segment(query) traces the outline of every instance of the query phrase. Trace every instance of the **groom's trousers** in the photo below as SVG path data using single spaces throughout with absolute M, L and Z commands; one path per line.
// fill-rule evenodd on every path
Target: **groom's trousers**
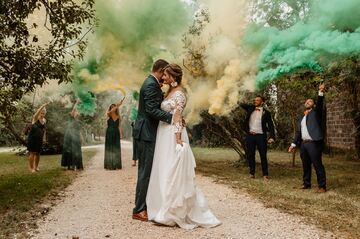
M 138 177 L 136 189 L 135 202 L 135 207 L 133 210 L 134 215 L 141 212 L 141 211 L 146 210 L 146 198 L 150 177 L 152 166 L 155 147 L 155 142 L 139 140 L 135 140 L 136 155 L 138 159 Z

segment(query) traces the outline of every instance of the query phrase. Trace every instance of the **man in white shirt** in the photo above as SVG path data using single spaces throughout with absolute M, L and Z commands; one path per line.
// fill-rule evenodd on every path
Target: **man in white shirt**
M 305 102 L 305 108 L 304 115 L 299 119 L 298 126 L 293 143 L 291 145 L 288 150 L 289 152 L 293 152 L 297 146 L 300 146 L 300 156 L 302 160 L 303 168 L 303 185 L 301 189 L 311 189 L 311 176 L 312 164 L 313 164 L 316 172 L 318 184 L 318 192 L 322 193 L 326 192 L 326 176 L 325 169 L 322 163 L 322 156 L 323 142 L 324 136 L 322 128 L 323 114 L 323 106 L 325 86 L 324 84 L 320 84 L 319 89 L 317 102 L 316 106 L 313 99 L 307 99 Z
M 254 100 L 254 104 L 239 104 L 243 109 L 247 111 L 246 122 L 246 130 L 247 134 L 246 139 L 246 154 L 247 160 L 249 164 L 250 177 L 255 178 L 255 158 L 256 146 L 259 152 L 261 161 L 263 178 L 267 181 L 269 179 L 268 176 L 267 145 L 267 143 L 274 143 L 275 133 L 274 126 L 270 112 L 263 107 L 264 103 L 264 98 L 261 96 L 256 96 Z M 267 134 L 269 131 L 269 139 L 267 139 Z

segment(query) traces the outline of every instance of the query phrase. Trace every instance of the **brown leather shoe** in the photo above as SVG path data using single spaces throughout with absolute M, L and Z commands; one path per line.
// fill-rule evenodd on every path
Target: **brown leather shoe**
M 142 211 L 140 213 L 134 214 L 132 216 L 133 219 L 143 221 L 148 221 L 148 218 L 146 210 Z
M 320 193 L 325 193 L 327 191 L 326 188 L 320 187 L 317 192 Z

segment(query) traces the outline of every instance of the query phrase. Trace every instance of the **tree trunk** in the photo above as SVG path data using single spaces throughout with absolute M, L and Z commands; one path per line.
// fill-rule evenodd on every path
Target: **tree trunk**
M 240 140 L 233 136 L 229 129 L 222 124 L 223 121 L 207 113 L 202 115 L 203 120 L 208 122 L 208 124 L 213 126 L 217 129 L 210 131 L 213 133 L 227 141 L 231 147 L 232 148 L 233 148 L 238 155 L 239 157 L 239 161 L 245 161 L 245 148 L 243 144 L 242 144 Z
M 232 136 L 231 132 L 224 126 L 220 124 L 219 125 L 223 131 L 226 135 L 228 139 L 231 143 L 233 149 L 238 153 L 239 157 L 240 160 L 244 161 L 245 159 L 245 148 L 242 144 L 237 138 L 233 137 Z

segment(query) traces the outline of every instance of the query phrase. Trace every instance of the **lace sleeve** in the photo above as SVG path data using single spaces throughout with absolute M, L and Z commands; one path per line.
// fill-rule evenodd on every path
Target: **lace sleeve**
M 182 122 L 182 114 L 186 105 L 186 97 L 184 93 L 185 92 L 179 91 L 174 94 L 174 96 L 176 107 L 174 117 L 174 123 L 173 121 L 175 128 L 175 133 L 179 133 L 181 132 L 183 127 Z

